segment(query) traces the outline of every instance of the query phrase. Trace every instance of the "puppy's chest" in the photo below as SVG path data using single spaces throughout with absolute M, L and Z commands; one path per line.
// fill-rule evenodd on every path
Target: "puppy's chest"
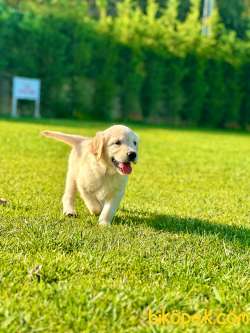
M 106 198 L 111 197 L 117 192 L 121 191 L 124 188 L 125 184 L 124 180 L 121 179 L 116 176 L 110 176 L 106 177 L 103 177 L 102 181 L 100 182 L 100 186 L 97 188 L 96 189 L 95 193 L 98 200 L 101 201 L 105 200 Z
M 86 191 L 90 193 L 94 194 L 99 201 L 103 201 L 109 197 L 112 197 L 115 193 L 120 191 L 123 190 L 126 185 L 127 181 L 127 177 L 125 176 L 121 176 L 117 174 L 112 175 L 102 174 L 98 172 L 96 174 L 95 172 L 90 175 L 83 177 L 80 186 Z

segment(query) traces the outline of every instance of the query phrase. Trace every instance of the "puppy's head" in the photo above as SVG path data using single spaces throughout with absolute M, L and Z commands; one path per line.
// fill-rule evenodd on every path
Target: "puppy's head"
M 139 140 L 137 136 L 132 130 L 125 126 L 121 125 L 115 125 L 102 132 L 98 132 L 93 139 L 92 144 L 92 151 L 96 156 L 98 160 L 102 159 L 106 164 L 108 168 L 112 169 L 122 175 L 129 175 L 132 171 L 131 163 L 136 163 L 138 159 L 138 142 Z

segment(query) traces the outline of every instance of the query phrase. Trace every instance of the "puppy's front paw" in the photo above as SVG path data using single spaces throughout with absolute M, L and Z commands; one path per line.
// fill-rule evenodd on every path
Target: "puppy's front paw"
M 110 226 L 110 222 L 108 221 L 103 220 L 99 220 L 99 225 L 104 226 Z

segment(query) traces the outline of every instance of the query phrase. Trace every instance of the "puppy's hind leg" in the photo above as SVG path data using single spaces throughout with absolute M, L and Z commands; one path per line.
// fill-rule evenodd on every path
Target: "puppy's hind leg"
M 63 211 L 64 215 L 74 217 L 77 215 L 75 210 L 74 207 L 74 203 L 76 192 L 77 189 L 75 180 L 72 174 L 69 169 L 66 179 L 65 191 L 62 199 L 63 205 Z

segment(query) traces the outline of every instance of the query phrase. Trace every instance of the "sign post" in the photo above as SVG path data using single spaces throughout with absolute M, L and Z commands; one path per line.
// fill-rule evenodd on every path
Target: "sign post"
M 211 32 L 211 26 L 208 25 L 208 19 L 212 16 L 214 5 L 214 0 L 204 0 L 203 10 L 202 21 L 202 34 L 206 36 L 209 36 Z
M 17 111 L 17 107 L 18 99 L 35 101 L 35 108 L 34 117 L 39 119 L 40 115 L 40 91 L 41 81 L 38 79 L 31 79 L 23 77 L 14 77 L 13 80 L 13 86 L 12 107 L 12 114 L 11 112 L 12 117 L 18 117 Z

